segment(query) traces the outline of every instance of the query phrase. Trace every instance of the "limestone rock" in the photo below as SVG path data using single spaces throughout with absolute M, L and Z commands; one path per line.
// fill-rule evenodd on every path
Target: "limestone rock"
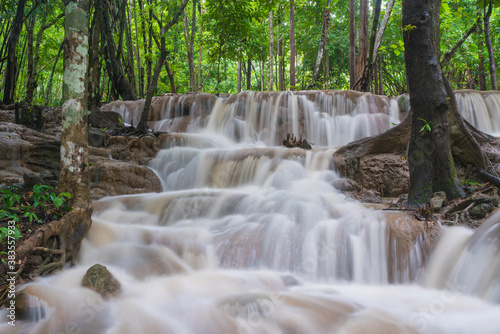
M 333 187 L 340 191 L 354 191 L 359 190 L 359 187 L 356 181 L 353 180 L 348 178 L 342 178 L 333 181 Z
M 365 156 L 360 160 L 356 180 L 360 186 L 378 192 L 385 197 L 395 197 L 408 192 L 409 190 L 409 171 L 407 161 L 401 159 L 398 155 L 384 154 Z
M 91 186 L 91 194 L 93 199 L 99 199 L 106 196 L 122 195 L 152 192 L 160 192 L 162 189 L 161 181 L 153 171 L 147 167 L 130 162 L 110 160 L 103 158 L 95 158 L 91 160 L 90 170 Z
M 96 264 L 88 269 L 82 280 L 81 285 L 90 289 L 100 294 L 102 297 L 107 298 L 118 295 L 121 291 L 121 286 L 119 282 L 109 271 L 104 265 Z

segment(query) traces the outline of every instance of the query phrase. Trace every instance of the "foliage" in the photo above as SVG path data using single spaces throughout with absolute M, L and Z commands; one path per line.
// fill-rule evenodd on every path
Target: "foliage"
M 185 11 L 190 33 L 192 12 L 195 5 L 196 17 L 194 47 L 194 60 L 196 71 L 200 66 L 200 75 L 204 92 L 236 92 L 237 62 L 245 64 L 250 59 L 253 65 L 251 86 L 253 90 L 267 89 L 269 40 L 269 10 L 273 10 L 275 45 L 275 64 L 278 64 L 277 43 L 281 39 L 284 50 L 283 62 L 286 85 L 288 89 L 289 47 L 289 1 L 279 0 L 207 0 L 203 1 L 190 1 Z M 171 19 L 179 5 L 180 0 L 163 2 L 109 0 L 104 7 L 111 11 L 111 29 L 117 48 L 117 56 L 123 68 L 130 68 L 126 61 L 129 57 L 134 60 L 131 76 L 135 81 L 137 92 L 141 78 L 147 87 L 148 75 L 148 63 L 154 64 L 158 56 L 160 30 L 160 24 L 164 25 Z M 25 14 L 35 19 L 33 42 L 37 46 L 37 38 L 44 25 L 53 24 L 41 33 L 37 68 L 35 73 L 36 85 L 33 103 L 54 106 L 61 105 L 63 61 L 62 55 L 58 56 L 64 33 L 64 18 L 58 18 L 63 11 L 63 2 L 42 2 L 27 0 Z M 330 1 L 330 22 L 324 56 L 319 75 L 319 89 L 349 89 L 349 1 Z M 303 89 L 311 78 L 321 34 L 322 18 L 327 0 L 295 0 L 296 78 L 298 87 Z M 402 26 L 402 0 L 396 0 L 379 51 L 383 69 L 384 94 L 397 95 L 406 92 L 406 77 L 404 63 L 403 31 L 415 28 Z M 441 29 L 440 51 L 442 55 L 451 50 L 457 41 L 474 23 L 489 1 L 443 0 L 440 13 Z M 460 48 L 445 71 L 455 89 L 469 88 L 478 90 L 479 74 L 479 62 L 484 58 L 484 69 L 489 67 L 486 48 L 479 45 L 484 39 L 483 34 L 475 33 Z M 174 77 L 177 93 L 189 92 L 189 68 L 182 19 L 165 34 L 168 54 L 167 60 Z M 27 52 L 27 21 L 21 32 L 17 55 L 20 70 L 16 82 L 15 101 L 22 101 L 26 96 L 29 58 Z M 0 7 L 0 35 L 7 40 L 11 20 L 15 13 L 17 1 L 5 0 Z M 500 45 L 500 0 L 493 0 L 494 9 L 490 19 L 492 45 Z M 100 70 L 99 90 L 103 101 L 114 99 L 108 74 L 104 66 Z M 158 83 L 156 94 L 171 92 L 172 87 L 164 67 Z M 99 2 L 91 2 L 91 16 L 89 22 L 92 32 L 96 11 L 94 5 Z M 105 62 L 104 56 L 99 54 L 88 63 Z M 132 48 L 125 41 L 129 30 Z M 5 76 L 5 65 L 0 65 L 0 75 Z M 2 48 L 1 59 L 6 57 L 6 48 Z M 500 49 L 496 48 L 495 58 L 500 58 Z M 266 79 L 264 85 L 260 82 L 262 74 Z M 201 64 L 197 63 L 201 52 Z M 381 17 L 385 9 L 383 3 Z M 143 70 L 140 76 L 139 65 Z M 486 75 L 488 86 L 490 78 Z
M 25 193 L 21 193 L 21 189 L 16 187 L 11 186 L 4 189 L 0 190 L 0 201 L 3 205 L 3 209 L 0 210 L 0 222 L 7 219 L 18 222 L 25 220 L 32 222 L 44 223 L 54 219 L 60 218 L 64 213 L 71 210 L 68 201 L 72 196 L 68 193 L 61 193 L 57 195 L 54 188 L 46 185 L 34 185 L 32 191 Z

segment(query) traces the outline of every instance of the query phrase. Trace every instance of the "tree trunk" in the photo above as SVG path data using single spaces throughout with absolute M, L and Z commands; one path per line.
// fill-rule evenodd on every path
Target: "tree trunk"
M 436 56 L 438 60 L 441 58 L 440 55 L 440 18 L 441 0 L 428 0 L 429 13 L 431 17 L 430 30 L 430 37 L 432 40 L 434 45 L 434 49 L 436 53 Z
M 170 68 L 169 63 L 168 65 L 168 60 L 165 60 L 165 69 L 166 67 L 168 77 L 170 82 L 171 90 L 172 93 L 176 93 L 177 92 L 176 90 L 174 74 Z
M 493 0 L 490 0 L 489 3 L 488 10 L 484 16 L 484 30 L 485 42 L 487 47 L 489 58 L 489 66 L 491 85 L 491 90 L 498 90 L 497 82 L 496 67 L 493 48 L 492 46 L 490 34 L 490 24 L 489 20 L 492 12 L 493 4 Z
M 294 92 L 296 88 L 295 73 L 295 11 L 294 0 L 291 0 L 290 3 L 289 15 L 290 25 L 289 29 L 290 49 L 290 68 L 289 72 L 290 78 L 290 90 Z
M 269 38 L 269 91 L 273 91 L 273 67 L 274 47 L 273 24 L 273 13 L 272 8 L 269 13 L 269 33 L 270 37 Z
M 246 80 L 246 88 L 247 90 L 251 90 L 252 89 L 251 84 L 251 80 L 252 64 L 250 56 L 247 61 L 247 65 Z
M 130 11 L 126 5 L 128 0 L 124 0 L 125 5 L 124 6 L 124 11 L 128 18 L 127 23 L 125 27 L 125 32 L 127 48 L 127 71 L 128 79 L 136 95 L 138 90 L 135 75 L 135 70 L 134 57 L 137 53 L 133 44 L 132 37 L 131 24 L 132 26 L 132 20 L 130 16 Z
M 61 141 L 61 171 L 58 190 L 72 194 L 72 211 L 60 220 L 49 223 L 35 234 L 31 242 L 38 240 L 34 245 L 44 247 L 50 238 L 55 238 L 62 253 L 61 258 L 57 261 L 41 268 L 42 273 L 61 268 L 67 260 L 75 256 L 85 235 L 90 227 L 91 223 L 92 203 L 90 197 L 90 189 L 88 180 L 87 125 L 87 104 L 85 91 L 87 67 L 88 35 L 88 2 L 84 0 L 66 1 L 65 22 L 65 50 L 64 54 L 65 62 L 63 80 L 63 110 Z M 23 246 L 30 245 L 30 239 Z
M 110 79 L 112 82 L 117 93 L 121 96 L 123 100 L 137 100 L 137 96 L 133 88 L 130 84 L 120 63 L 119 59 L 117 59 L 110 21 L 108 9 L 103 2 L 101 5 L 102 23 L 102 28 L 101 30 L 102 38 L 101 42 L 105 44 L 103 48 L 107 59 L 106 66 Z
M 28 62 L 27 69 L 27 88 L 25 102 L 29 107 L 32 103 L 33 99 L 33 94 L 36 87 L 35 73 L 34 62 L 34 49 L 33 45 L 34 35 L 34 31 L 36 19 L 36 15 L 34 13 L 30 18 L 27 25 L 27 58 Z M 44 15 L 42 26 L 45 22 L 46 16 Z
M 26 0 L 18 0 L 16 13 L 14 19 L 12 23 L 11 31 L 7 43 L 7 63 L 5 75 L 4 88 L 3 103 L 7 105 L 14 102 L 14 94 L 16 82 L 15 81 L 17 70 L 17 46 L 22 28 L 23 23 L 24 19 L 24 9 Z
M 350 67 L 350 89 L 354 89 L 354 85 L 357 80 L 356 54 L 356 11 L 355 13 L 356 7 L 356 0 L 349 0 L 349 35 L 350 51 L 349 55 Z
M 330 9 L 329 11 L 330 0 L 328 0 L 323 17 L 322 24 L 322 32 L 315 65 L 311 82 L 308 86 L 307 89 L 318 86 L 317 85 L 319 68 L 323 55 L 326 43 L 326 39 L 328 34 L 328 27 L 330 19 Z
M 457 181 L 449 139 L 448 114 L 452 108 L 443 82 L 443 78 L 432 39 L 431 30 L 431 14 L 426 0 L 403 0 L 403 27 L 409 26 L 416 28 L 404 30 L 405 52 L 405 64 L 409 86 L 411 107 L 413 111 L 410 142 L 408 152 L 408 159 L 410 171 L 410 179 L 409 202 L 414 205 L 421 206 L 429 202 L 435 191 L 444 191 L 449 200 L 464 195 Z
M 203 44 L 203 38 L 202 40 L 203 32 L 203 21 L 202 19 L 200 24 L 199 41 L 199 49 L 198 68 L 198 89 L 196 90 L 200 91 L 202 90 L 201 73 L 202 60 Z M 201 2 L 200 5 L 201 7 Z
M 149 115 L 150 108 L 153 96 L 156 90 L 158 80 L 161 70 L 161 68 L 165 62 L 167 54 L 165 43 L 165 38 L 164 36 L 169 29 L 175 24 L 176 24 L 180 16 L 184 10 L 189 0 L 185 0 L 181 7 L 171 21 L 165 26 L 160 30 L 161 42 L 160 49 L 160 53 L 159 57 L 155 66 L 154 73 L 148 85 L 148 90 L 144 106 L 137 129 L 138 133 L 148 133 L 148 127 L 147 122 Z
M 376 60 L 376 53 L 374 52 L 375 42 L 378 26 L 378 22 L 380 14 L 381 6 L 381 0 L 376 0 L 374 9 L 373 10 L 372 25 L 368 55 L 367 62 L 364 69 L 363 78 L 361 82 L 361 91 L 367 92 L 371 91 L 372 78 L 373 68 L 374 61 Z
M 482 39 L 483 31 L 481 23 L 477 32 L 478 36 L 478 58 L 479 62 L 478 69 L 479 82 L 480 90 L 483 91 L 487 90 L 486 82 L 486 78 L 484 62 L 483 49 L 484 45 L 483 38 Z
M 357 62 L 356 78 L 361 78 L 363 74 L 365 65 L 366 65 L 368 55 L 369 39 L 368 31 L 369 27 L 369 7 L 368 0 L 360 0 L 360 8 L 359 23 L 358 38 L 359 44 Z
M 237 64 L 237 93 L 241 92 L 241 78 L 242 76 L 241 61 L 238 61 Z
M 196 90 L 194 62 L 193 48 L 194 40 L 194 26 L 195 22 L 196 8 L 195 4 L 193 4 L 193 16 L 192 23 L 191 36 L 190 36 L 188 20 L 187 21 L 187 16 L 184 12 L 183 22 L 184 30 L 184 34 L 187 51 L 188 62 L 189 72 L 190 92 L 195 92 Z

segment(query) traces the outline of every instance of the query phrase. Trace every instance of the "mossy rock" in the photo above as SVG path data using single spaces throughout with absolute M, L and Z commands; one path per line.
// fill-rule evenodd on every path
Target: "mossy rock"
M 88 269 L 85 275 L 82 280 L 82 286 L 89 288 L 94 291 L 100 294 L 102 297 L 107 298 L 118 295 L 121 291 L 121 286 L 119 282 L 114 277 L 104 265 L 96 264 Z

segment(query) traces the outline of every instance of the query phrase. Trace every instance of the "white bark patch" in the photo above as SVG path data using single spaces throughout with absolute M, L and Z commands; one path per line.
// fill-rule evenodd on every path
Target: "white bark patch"
M 62 107 L 63 117 L 63 128 L 67 128 L 75 124 L 79 124 L 81 121 L 82 104 L 80 100 L 71 98 L 64 102 Z
M 65 146 L 61 146 L 61 159 L 62 169 L 66 168 L 72 173 L 74 172 L 79 173 L 81 170 L 80 166 L 82 161 L 82 155 L 84 150 L 81 146 L 77 149 L 75 144 L 71 142 L 67 142 L 66 144 L 68 151 Z

